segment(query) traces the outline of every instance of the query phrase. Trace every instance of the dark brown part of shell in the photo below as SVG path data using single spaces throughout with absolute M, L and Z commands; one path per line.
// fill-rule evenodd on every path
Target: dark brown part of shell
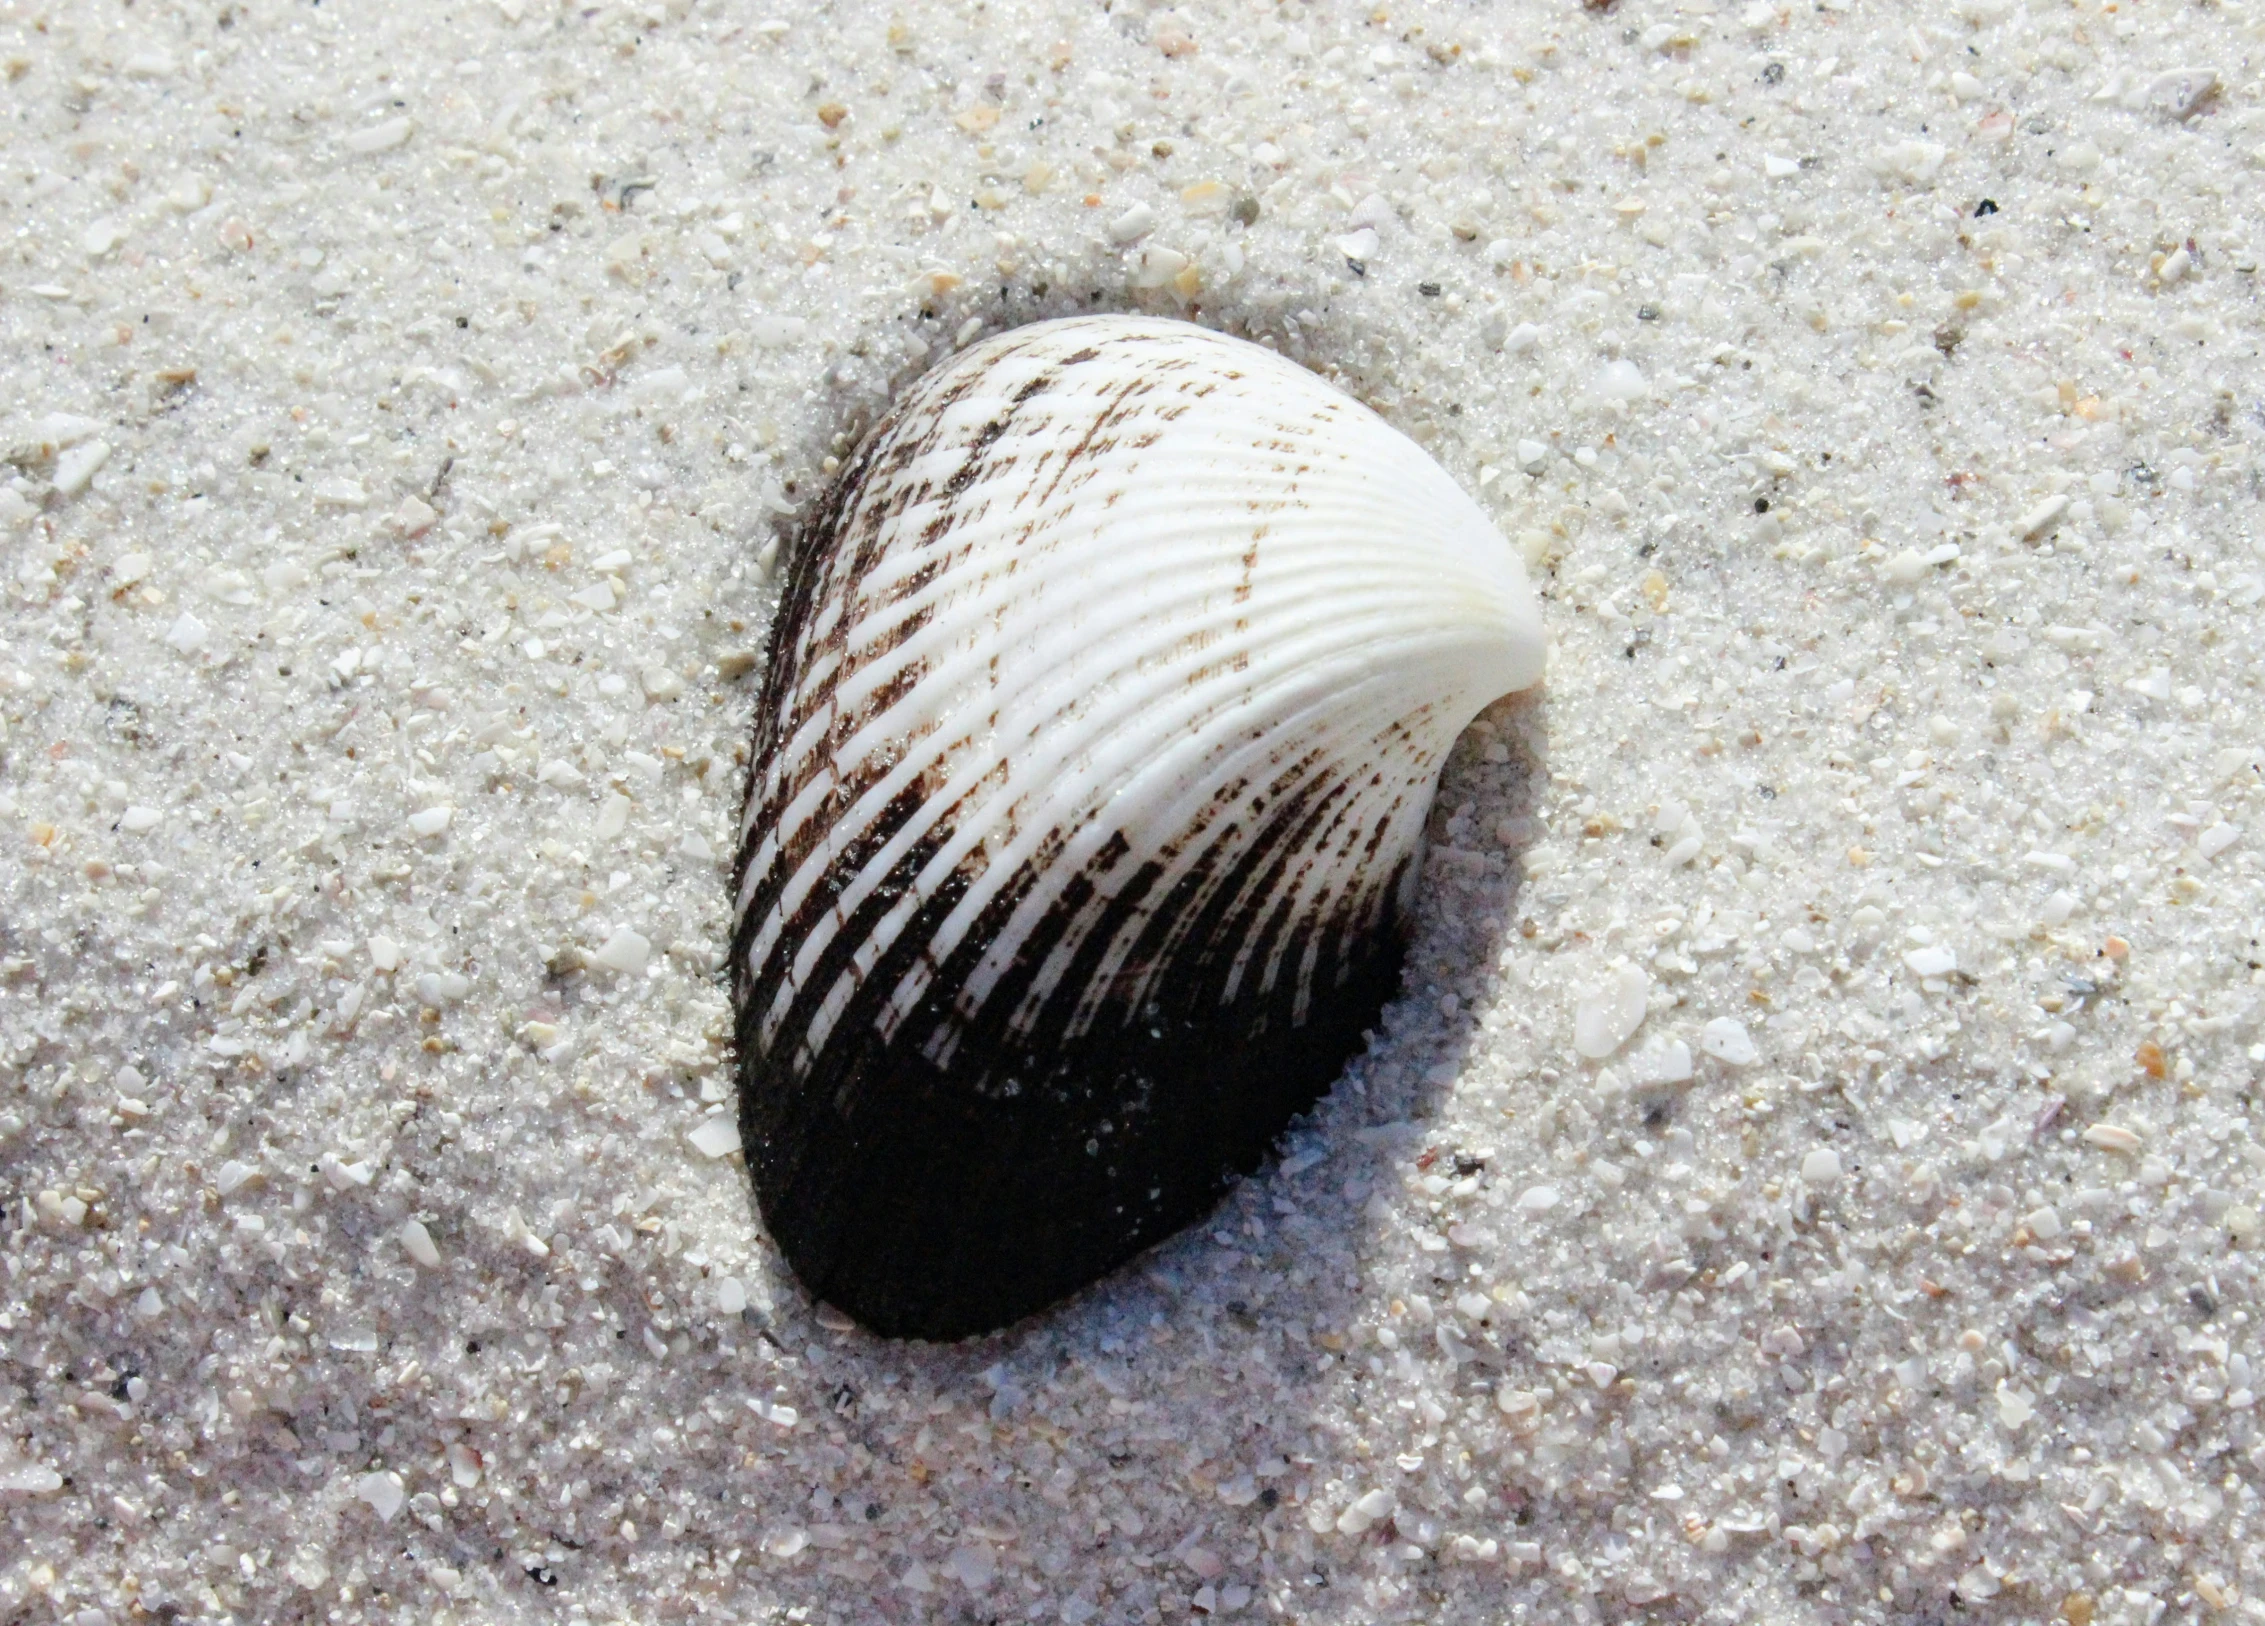
M 882 1334 L 948 1340 L 994 1331 L 1073 1293 L 1207 1212 L 1236 1178 L 1256 1167 L 1286 1125 L 1329 1090 L 1397 988 L 1404 949 L 1396 924 L 1352 934 L 1312 923 L 1301 931 L 1332 938 L 1339 975 L 1298 1026 L 1287 981 L 1266 997 L 1218 1005 L 1219 974 L 1248 925 L 1221 921 L 1213 952 L 1179 950 L 1175 972 L 1146 1010 L 1111 1009 L 1081 1038 L 1064 1043 L 964 1027 L 945 1006 L 953 969 L 887 1041 L 873 1018 L 891 978 L 869 978 L 806 1073 L 779 1065 L 807 1016 L 799 1011 L 768 1051 L 758 1043 L 743 938 L 736 954 L 742 1131 L 765 1224 L 807 1290 Z M 941 1067 L 926 1054 L 933 1036 L 957 1029 L 958 1041 Z M 917 943 L 934 921 L 916 921 L 899 942 Z

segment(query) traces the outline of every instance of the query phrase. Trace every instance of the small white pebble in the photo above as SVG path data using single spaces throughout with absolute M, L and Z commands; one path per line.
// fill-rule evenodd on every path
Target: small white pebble
M 1801 1169 L 1803 1182 L 1812 1187 L 1828 1186 L 1838 1181 L 1842 1172 L 1840 1160 L 1836 1151 L 1828 1148 L 1810 1151 L 1804 1158 Z
M 1679 1039 L 1645 1051 L 1640 1060 L 1641 1072 L 1649 1082 L 1667 1084 L 1689 1082 L 1694 1076 L 1695 1069 L 1691 1049 L 1685 1041 Z
M 807 333 L 808 323 L 804 318 L 773 315 L 755 317 L 751 330 L 751 337 L 758 346 L 767 350 L 784 348 L 800 341 Z
M 171 625 L 165 636 L 165 643 L 184 655 L 193 654 L 206 644 L 208 633 L 206 626 L 193 615 L 184 613 Z
M 371 936 L 367 946 L 369 955 L 374 968 L 382 973 L 389 973 L 397 969 L 401 963 L 401 950 L 396 941 L 382 934 Z
M 428 838 L 439 834 L 448 828 L 452 818 L 452 809 L 445 805 L 436 805 L 422 810 L 409 816 L 407 823 L 412 833 L 421 838 Z
M 656 665 L 646 668 L 641 675 L 642 686 L 648 698 L 657 702 L 665 702 L 679 697 L 684 691 L 684 682 L 677 673 L 667 667 Z
M 1555 1188 L 1545 1185 L 1528 1188 L 1517 1198 L 1516 1207 L 1522 1211 L 1532 1213 L 1544 1212 L 1556 1206 L 1559 1200 L 1559 1194 Z
M 2126 691 L 2138 694 L 2153 700 L 2164 701 L 2171 699 L 2173 692 L 2171 673 L 2167 667 L 2154 667 L 2138 678 L 2126 680 L 2122 686 Z
M 547 1258 L 552 1251 L 547 1242 L 528 1225 L 517 1207 L 513 1207 L 507 1212 L 505 1228 L 508 1235 L 531 1256 L 537 1258 Z
M 51 1494 L 62 1487 L 64 1480 L 60 1473 L 46 1463 L 26 1462 L 17 1457 L 12 1449 L 0 1450 L 0 1492 L 13 1496 L 37 1496 Z
M 2099 1123 L 2087 1127 L 2083 1132 L 2083 1138 L 2089 1143 L 2100 1148 L 2127 1154 L 2137 1154 L 2142 1144 L 2140 1137 L 2128 1128 L 2108 1123 Z
M 1608 1058 L 1638 1030 L 1647 1012 L 1650 978 L 1639 966 L 1624 965 L 1608 970 L 1602 984 L 1583 993 L 1575 1005 L 1574 1043 L 1577 1053 L 1588 1059 Z
M 361 1475 L 355 1483 L 355 1496 L 371 1507 L 381 1522 L 390 1522 L 407 1500 L 399 1475 L 388 1472 L 378 1471 Z
M 997 1576 L 997 1561 L 987 1545 L 974 1544 L 955 1548 L 942 1567 L 971 1591 L 981 1591 L 991 1585 Z
M 415 495 L 405 499 L 391 517 L 390 523 L 396 532 L 406 538 L 417 538 L 426 534 L 439 517 L 436 511 Z
M 2001 1589 L 2001 1583 L 1985 1566 L 1977 1564 L 1957 1577 L 1952 1587 L 1961 1606 L 1970 1601 L 1983 1601 L 1995 1597 Z
M 593 962 L 603 968 L 626 975 L 641 974 L 646 968 L 649 960 L 651 945 L 648 939 L 634 930 L 625 927 L 615 929 L 592 956 Z
M 719 1159 L 740 1150 L 742 1141 L 736 1124 L 729 1115 L 719 1114 L 704 1119 L 690 1132 L 688 1137 L 696 1149 L 711 1159 Z
M 1924 978 L 1938 978 L 1947 976 L 1956 970 L 1957 962 L 1955 951 L 1947 946 L 1932 944 L 1908 951 L 1903 958 L 1910 970 Z
M 2207 861 L 2215 859 L 2235 844 L 2240 839 L 2241 831 L 2239 827 L 2229 822 L 2214 825 L 2201 831 L 2195 838 L 2195 846 L 2200 857 Z
M 1390 1490 L 1379 1488 L 1368 1491 L 1354 1500 L 1337 1519 L 1336 1528 L 1341 1534 L 1355 1535 L 1364 1533 L 1396 1510 L 1397 1498 Z
M 442 1260 L 428 1229 L 419 1221 L 410 1218 L 401 1228 L 400 1239 L 405 1250 L 416 1263 L 427 1268 L 438 1268 Z
M 719 1281 L 717 1288 L 717 1307 L 722 1314 L 735 1316 L 741 1314 L 748 1305 L 748 1297 L 744 1284 L 736 1277 L 726 1276 Z
M 31 441 L 33 445 L 58 450 L 75 445 L 92 437 L 103 427 L 101 421 L 84 415 L 62 412 L 51 412 L 44 415 L 34 423 Z
M 1154 209 L 1149 204 L 1136 204 L 1110 224 L 1109 233 L 1111 241 L 1119 245 L 1129 245 L 1154 230 L 1158 218 Z
M 156 828 L 162 821 L 162 815 L 157 809 L 142 805 L 134 805 L 127 808 L 119 820 L 120 828 L 128 833 L 141 834 Z
M 425 972 L 415 978 L 415 988 L 420 1001 L 429 1006 L 439 1007 L 460 1001 L 470 990 L 470 980 L 458 972 Z
M 105 441 L 93 440 L 73 447 L 61 453 L 57 459 L 53 485 L 59 494 L 67 497 L 76 496 L 85 491 L 95 475 L 109 459 L 112 449 Z
M 349 1163 L 344 1161 L 333 1152 L 324 1152 L 317 1161 L 317 1167 L 333 1190 L 339 1192 L 370 1186 L 374 1177 L 374 1170 L 368 1161 Z
M 2216 96 L 2221 84 L 2217 72 L 2206 68 L 2189 66 L 2170 70 L 2158 75 L 2140 92 L 2126 94 L 2122 102 L 2126 107 L 2149 106 L 2177 120 L 2186 120 Z
M 1631 403 L 1644 399 L 1649 393 L 1649 385 L 1644 375 L 1634 362 L 1623 357 L 1609 362 L 1600 370 L 1595 383 L 1595 392 L 1600 399 L 1610 402 Z
M 780 1428 L 790 1430 L 797 1424 L 799 1414 L 795 1408 L 756 1397 L 748 1396 L 746 1402 L 759 1418 Z
M 1373 226 L 1365 226 L 1336 238 L 1335 248 L 1345 259 L 1365 265 L 1378 255 L 1380 248 L 1379 234 Z
M 413 131 L 412 121 L 407 116 L 397 116 L 373 125 L 349 132 L 342 140 L 342 145 L 350 152 L 356 154 L 372 154 L 401 147 L 409 141 Z
M 1747 1028 L 1735 1019 L 1720 1016 L 1709 1021 L 1702 1030 L 1699 1046 L 1704 1053 L 1732 1067 L 1750 1066 L 1759 1060 L 1759 1052 Z
M 2023 515 L 2016 525 L 2017 534 L 2025 540 L 2034 540 L 2056 525 L 2070 507 L 2070 499 L 2064 494 L 2057 494 L 2043 500 Z
M 1879 567 L 1883 577 L 1892 583 L 1909 586 L 1921 580 L 1927 573 L 1927 560 L 1916 549 L 1904 549 L 1883 560 Z

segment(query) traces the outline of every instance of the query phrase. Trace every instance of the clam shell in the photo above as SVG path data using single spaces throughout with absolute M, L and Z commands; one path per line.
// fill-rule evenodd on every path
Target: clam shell
M 1273 352 L 1181 323 L 1111 316 L 1038 323 L 973 348 L 920 380 L 852 456 L 793 557 L 761 696 L 738 872 L 734 954 L 743 1136 L 766 1225 L 807 1288 L 882 1333 L 947 1338 L 988 1331 L 1045 1306 L 1201 1215 L 1335 1079 L 1396 986 L 1425 821 L 1444 754 L 1480 707 L 1538 677 L 1544 653 L 1537 608 L 1512 549 L 1434 461 L 1366 408 Z

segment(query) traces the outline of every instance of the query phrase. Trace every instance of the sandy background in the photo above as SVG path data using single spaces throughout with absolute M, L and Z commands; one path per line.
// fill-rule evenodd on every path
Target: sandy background
M 0 1619 L 29 1622 L 874 1620 L 2014 1621 L 2128 1626 L 2265 1617 L 2259 1428 L 2261 679 L 2265 10 L 2251 2 L 1702 3 L 836 6 L 8 2 L 0 7 L 0 1358 Z M 979 331 L 1091 306 L 1193 314 L 1327 370 L 1434 451 L 1539 567 L 1555 654 L 1545 689 L 1474 728 L 1447 777 L 1407 998 L 1324 1111 L 1206 1226 L 1009 1336 L 950 1350 L 877 1343 L 815 1311 L 757 1232 L 729 1127 L 724 874 L 779 536 L 895 382 Z

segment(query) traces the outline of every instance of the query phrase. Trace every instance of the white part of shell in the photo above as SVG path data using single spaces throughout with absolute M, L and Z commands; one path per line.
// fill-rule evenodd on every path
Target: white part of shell
M 843 852 L 869 840 L 896 799 L 917 789 L 922 813 L 898 826 L 802 939 L 762 1029 L 771 1038 L 848 918 L 905 854 L 939 843 L 901 899 L 835 975 L 804 1043 L 814 1048 L 923 900 L 957 872 L 974 878 L 887 1002 L 884 1029 L 894 1029 L 1014 875 L 1036 862 L 1068 880 L 1122 841 L 1122 874 L 1162 861 L 1161 891 L 1222 845 L 1185 839 L 1196 829 L 1259 828 L 1251 810 L 1299 763 L 1312 772 L 1369 770 L 1294 883 L 1296 909 L 1322 908 L 1414 854 L 1439 760 L 1478 709 L 1538 678 L 1544 653 L 1537 608 L 1513 549 L 1434 461 L 1367 409 L 1273 352 L 1184 325 L 1106 316 L 1042 324 L 991 340 L 922 384 L 893 432 L 894 466 L 869 474 L 847 528 L 868 524 L 857 582 L 813 620 L 809 672 L 825 671 L 832 693 L 802 714 L 773 774 L 799 784 L 758 839 L 738 899 L 744 911 L 781 850 L 808 849 L 746 950 L 758 964 Z M 995 930 L 958 1000 L 969 1015 L 982 1006 L 1060 898 L 1040 885 Z M 1019 997 L 1034 1012 L 1107 904 L 1098 894 L 1049 951 L 1051 969 Z M 1142 923 L 1122 924 L 1095 984 L 1117 972 Z M 776 805 L 760 785 L 749 803 L 749 831 Z M 1285 970 L 1278 960 L 1238 970 L 1270 986 Z

